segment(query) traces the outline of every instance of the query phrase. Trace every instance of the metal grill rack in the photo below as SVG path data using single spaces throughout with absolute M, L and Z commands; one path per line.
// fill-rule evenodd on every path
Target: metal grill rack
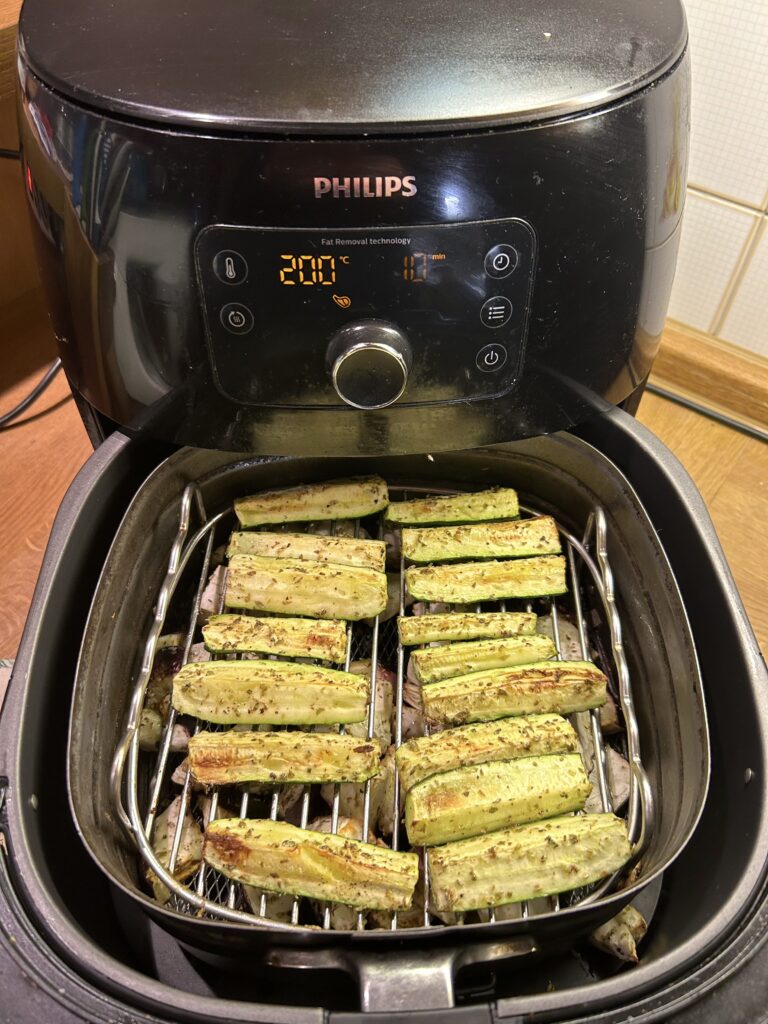
M 179 524 L 129 707 L 127 727 L 116 752 L 112 768 L 113 797 L 121 821 L 135 842 L 143 862 L 171 892 L 168 906 L 179 913 L 284 930 L 334 927 L 331 904 L 324 904 L 320 913 L 305 898 L 293 897 L 287 921 L 270 916 L 276 896 L 252 893 L 203 863 L 192 878 L 184 883 L 174 878 L 185 818 L 192 798 L 192 779 L 188 769 L 180 790 L 169 780 L 179 758 L 171 753 L 171 740 L 178 713 L 170 707 L 163 728 L 159 749 L 154 759 L 139 749 L 139 723 L 159 639 L 170 617 L 187 621 L 182 663 L 186 665 L 198 631 L 200 604 L 211 569 L 216 540 L 223 541 L 236 521 L 232 507 L 208 517 L 199 490 L 193 483 L 186 488 L 180 504 Z M 476 610 L 508 610 L 523 608 L 550 615 L 558 660 L 562 658 L 561 618 L 564 613 L 578 631 L 581 658 L 596 661 L 608 677 L 622 711 L 630 782 L 626 813 L 628 832 L 636 863 L 648 843 L 653 820 L 653 794 L 640 758 L 639 735 L 607 547 L 607 524 L 603 510 L 596 506 L 590 514 L 581 540 L 558 524 L 568 568 L 569 591 L 556 601 L 482 603 Z M 377 666 L 380 662 L 395 669 L 393 743 L 401 745 L 407 654 L 397 640 L 396 616 L 382 623 L 377 616 L 371 625 L 348 623 L 345 670 L 354 659 L 371 658 L 367 735 L 374 737 Z M 503 915 L 523 918 L 596 901 L 611 891 L 622 871 L 589 889 L 518 904 Z M 591 737 L 602 810 L 613 811 L 606 765 L 606 754 L 598 709 L 571 716 L 582 740 Z M 178 794 L 180 808 L 167 864 L 160 863 L 151 843 L 158 811 Z M 243 785 L 237 812 L 241 816 L 279 818 L 282 787 L 273 787 L 265 809 Z M 438 920 L 430 911 L 428 894 L 429 855 L 423 849 L 421 890 L 424 928 L 465 923 L 463 914 Z M 395 768 L 391 848 L 398 849 L 401 843 L 399 779 Z M 316 787 L 307 784 L 300 788 L 298 825 L 306 829 Z M 598 618 L 605 624 L 609 641 L 608 653 L 601 657 L 590 626 Z M 372 779 L 364 784 L 361 839 L 369 835 Z M 424 487 L 391 488 L 390 493 L 399 500 L 418 495 L 453 492 Z M 202 828 L 217 815 L 221 796 L 220 787 L 212 787 Z M 331 831 L 338 831 L 341 786 L 338 782 L 332 790 Z M 405 564 L 400 556 L 400 614 L 406 613 Z M 196 576 L 191 601 L 180 584 L 194 572 Z M 498 914 L 492 909 L 479 912 L 480 919 L 494 923 Z M 356 929 L 366 928 L 366 914 L 353 914 Z M 196 720 L 193 730 L 222 728 Z M 522 515 L 540 515 L 536 508 L 521 506 Z M 389 928 L 398 929 L 398 913 L 390 914 Z M 362 525 L 357 521 L 353 533 L 358 536 Z

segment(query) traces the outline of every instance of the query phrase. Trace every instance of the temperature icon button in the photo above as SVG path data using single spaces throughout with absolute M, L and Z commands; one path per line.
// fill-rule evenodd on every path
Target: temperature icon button
M 224 250 L 216 254 L 213 260 L 213 270 L 219 280 L 226 284 L 235 285 L 244 281 L 248 273 L 248 265 L 243 256 L 233 250 Z

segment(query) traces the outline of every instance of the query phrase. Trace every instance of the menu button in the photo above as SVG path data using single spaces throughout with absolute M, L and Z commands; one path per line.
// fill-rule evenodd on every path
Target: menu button
M 480 317 L 485 326 L 491 328 L 497 328 L 502 326 L 508 322 L 512 314 L 513 309 L 512 304 L 508 298 L 504 296 L 495 296 L 487 300 L 481 308 Z

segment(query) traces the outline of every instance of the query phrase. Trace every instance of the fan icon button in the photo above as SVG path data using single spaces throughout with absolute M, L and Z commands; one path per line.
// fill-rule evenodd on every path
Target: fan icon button
M 239 303 L 229 303 L 222 308 L 220 314 L 220 320 L 225 329 L 231 333 L 236 334 L 244 334 L 249 332 L 254 326 L 254 319 L 252 314 L 248 307 Z

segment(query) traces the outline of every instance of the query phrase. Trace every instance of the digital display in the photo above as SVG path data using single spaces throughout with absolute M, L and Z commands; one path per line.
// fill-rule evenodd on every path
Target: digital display
M 410 315 L 440 315 L 443 324 L 464 316 L 462 307 L 474 275 L 461 277 L 461 254 L 446 247 L 428 244 L 430 234 L 415 229 L 401 234 L 298 232 L 265 232 L 257 259 L 247 259 L 250 275 L 257 274 L 261 294 L 275 317 L 293 325 L 297 316 L 306 317 L 306 307 L 311 304 L 318 317 L 330 316 L 334 320 L 333 308 L 348 310 L 359 316 L 396 317 L 408 309 Z
M 335 285 L 337 280 L 337 267 L 342 270 L 350 264 L 350 257 L 345 255 L 338 258 L 331 253 L 303 254 L 284 253 L 279 256 L 281 264 L 278 270 L 280 284 L 288 286 L 312 286 L 316 285 L 327 286 Z M 403 281 L 415 284 L 427 281 L 429 271 L 430 261 L 442 261 L 446 258 L 444 253 L 429 254 L 422 252 L 414 252 L 403 256 L 399 264 Z
M 323 407 L 342 403 L 332 384 L 327 354 L 334 335 L 348 324 L 369 319 L 384 320 L 406 335 L 413 357 L 406 391 L 398 404 L 481 400 L 509 389 L 520 373 L 535 262 L 535 236 L 531 227 L 519 218 L 492 221 L 360 228 L 270 228 L 212 225 L 199 233 L 195 253 L 205 312 L 209 348 L 218 388 L 236 401 L 277 406 Z

